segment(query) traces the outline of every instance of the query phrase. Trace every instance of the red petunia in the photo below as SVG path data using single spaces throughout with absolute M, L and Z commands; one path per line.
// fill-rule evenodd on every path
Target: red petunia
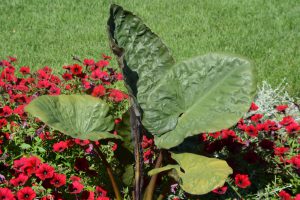
M 284 112 L 288 107 L 288 105 L 278 105 L 277 107 L 276 105 L 276 110 L 279 112 Z
M 250 120 L 254 122 L 258 122 L 263 116 L 262 114 L 253 114 L 255 115 L 251 116 Z
M 91 66 L 95 64 L 95 63 L 94 59 L 84 59 L 84 60 L 83 64 L 87 66 Z
M 259 109 L 259 108 L 253 101 L 251 104 L 250 110 L 255 111 Z
M 287 191 L 281 190 L 278 195 L 279 195 L 280 199 L 281 200 L 292 200 L 291 195 L 286 192 Z
M 96 186 L 96 192 L 98 196 L 105 197 L 107 195 L 107 191 L 100 186 Z
M 47 164 L 41 164 L 37 170 L 36 171 L 36 176 L 42 180 L 44 180 L 48 178 L 52 178 L 54 173 L 54 168 L 51 166 Z
M 34 190 L 30 187 L 24 187 L 24 188 L 18 191 L 17 194 L 18 200 L 33 200 L 36 196 L 36 194 Z
M 23 74 L 22 75 L 30 74 L 30 68 L 26 66 L 24 66 L 20 68 L 19 72 Z
M 219 187 L 213 190 L 212 192 L 218 194 L 225 194 L 227 190 L 227 186 L 222 186 L 224 187 Z
M 81 192 L 83 190 L 84 186 L 85 185 L 83 185 L 77 181 L 74 181 L 73 183 L 69 185 L 69 190 L 71 194 L 77 194 Z
M 109 65 L 109 61 L 105 60 L 101 60 L 99 61 L 95 64 L 95 65 L 100 68 L 101 68 L 105 67 Z
M 56 87 L 57 86 L 52 86 L 49 90 L 49 94 L 53 96 L 55 95 L 59 95 L 61 92 L 60 88 Z
M 111 60 L 113 58 L 110 56 L 108 56 L 104 54 L 102 54 L 103 59 L 107 60 Z
M 87 159 L 85 158 L 76 158 L 75 162 L 74 167 L 76 170 L 85 171 L 89 171 L 89 163 Z
M 85 146 L 89 144 L 91 142 L 88 140 L 84 140 L 76 139 L 73 141 L 77 144 L 81 146 Z
M 251 183 L 249 179 L 248 175 L 244 174 L 237 174 L 235 177 L 235 183 L 238 187 L 242 188 L 246 188 L 251 185 Z
M 20 186 L 25 184 L 29 177 L 27 175 L 23 174 L 18 174 L 20 175 L 16 178 L 11 179 L 10 182 L 12 185 L 16 187 L 16 186 Z
M 57 188 L 62 186 L 66 184 L 66 175 L 62 174 L 54 173 L 53 177 L 50 182 L 53 186 Z
M 1 118 L 3 119 L 0 119 L 0 128 L 1 128 L 7 125 L 7 120 L 5 118 Z
M 128 96 L 128 95 L 119 90 L 115 89 L 111 89 L 110 91 L 109 98 L 110 98 L 115 102 L 120 102 L 129 97 Z
M 287 116 L 283 118 L 279 123 L 284 126 L 287 126 L 292 123 L 295 123 L 295 121 L 291 116 Z
M 81 195 L 81 200 L 94 200 L 95 199 L 95 195 L 94 192 L 90 191 L 83 191 Z
M 0 188 L 0 199 L 3 200 L 13 200 L 15 199 L 13 194 L 10 189 L 6 188 Z
M 92 94 L 92 96 L 96 97 L 100 97 L 105 95 L 106 91 L 104 87 L 105 86 L 99 85 L 95 87 L 94 88 Z
M 300 169 L 300 153 L 299 155 L 293 156 L 290 161 L 290 162 L 295 168 Z
M 82 72 L 82 67 L 80 65 L 76 64 L 75 64 L 71 66 L 70 69 L 72 74 L 75 75 L 80 75 Z
M 245 128 L 245 132 L 251 137 L 257 137 L 258 135 L 258 131 L 255 126 L 251 124 L 252 125 L 250 125 Z
M 8 117 L 11 115 L 12 115 L 13 111 L 9 106 L 5 106 L 2 108 L 1 115 L 1 116 Z
M 64 150 L 68 148 L 68 143 L 64 141 L 60 141 L 60 142 L 53 144 L 53 151 L 56 152 L 63 152 Z
M 292 122 L 294 123 L 291 123 L 285 127 L 285 128 L 288 133 L 294 133 L 298 131 L 300 131 L 300 125 L 296 122 Z
M 48 80 L 40 80 L 39 82 L 38 80 L 37 88 L 41 88 L 39 89 L 46 88 L 47 88 L 52 85 L 50 83 Z
M 72 74 L 68 73 L 64 73 L 62 76 L 64 80 L 69 81 L 67 80 L 72 80 Z
M 289 148 L 287 147 L 274 147 L 274 154 L 280 156 L 284 154 L 289 151 Z

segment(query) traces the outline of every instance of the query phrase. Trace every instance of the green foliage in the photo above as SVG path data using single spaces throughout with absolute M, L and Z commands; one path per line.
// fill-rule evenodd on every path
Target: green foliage
M 112 117 L 108 113 L 109 109 L 105 102 L 97 98 L 87 95 L 67 95 L 51 96 L 45 95 L 37 98 L 33 100 L 30 104 L 25 107 L 25 110 L 34 116 L 38 118 L 52 128 L 61 132 L 74 138 L 78 138 L 83 140 L 87 139 L 95 141 L 102 139 L 111 138 L 116 138 L 120 139 L 121 137 L 107 132 L 113 130 L 114 124 Z
M 160 172 L 172 169 L 174 169 L 176 174 L 175 176 L 179 177 L 179 183 L 183 190 L 189 193 L 194 194 L 203 194 L 207 193 L 216 188 L 223 186 L 226 179 L 228 175 L 232 173 L 232 169 L 228 165 L 226 162 L 218 159 L 206 157 L 189 153 L 184 153 L 178 154 L 172 153 L 172 158 L 178 162 L 178 165 L 168 165 L 164 167 L 151 170 L 148 175 L 153 175 Z
M 155 135 L 156 145 L 161 148 L 169 149 L 178 145 L 187 137 L 204 132 L 213 132 L 230 127 L 236 123 L 248 109 L 256 88 L 256 83 L 254 79 L 254 68 L 247 60 L 233 56 L 214 54 L 210 54 L 192 59 L 176 64 L 169 51 L 156 34 L 155 34 L 143 23 L 141 19 L 118 6 L 113 5 L 111 8 L 111 15 L 108 22 L 111 41 L 114 48 L 124 49 L 124 55 L 116 51 L 115 52 L 123 68 L 123 73 L 126 78 L 126 82 L 131 90 L 131 92 L 136 98 L 136 102 L 141 108 L 143 114 L 142 123 L 148 131 Z

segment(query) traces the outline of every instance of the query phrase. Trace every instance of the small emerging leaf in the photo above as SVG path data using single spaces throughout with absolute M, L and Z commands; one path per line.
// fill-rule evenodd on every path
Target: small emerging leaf
M 121 139 L 121 137 L 107 132 L 112 130 L 114 126 L 114 122 L 112 117 L 108 113 L 109 109 L 106 103 L 98 98 L 87 95 L 67 95 L 51 96 L 45 95 L 37 98 L 33 100 L 30 104 L 25 107 L 25 111 L 38 118 L 46 124 L 54 129 L 59 131 L 74 138 L 78 138 L 83 140 L 87 139 L 95 141 L 102 139 L 112 138 L 116 138 Z
M 218 187 L 223 186 L 227 177 L 232 173 L 232 170 L 225 161 L 219 159 L 211 158 L 189 153 L 184 153 L 178 154 L 172 153 L 172 158 L 177 161 L 178 165 L 168 165 L 164 167 L 151 170 L 148 174 L 153 175 L 165 171 L 173 169 L 175 170 L 179 178 L 179 183 L 182 189 L 186 192 L 199 195 L 207 193 Z

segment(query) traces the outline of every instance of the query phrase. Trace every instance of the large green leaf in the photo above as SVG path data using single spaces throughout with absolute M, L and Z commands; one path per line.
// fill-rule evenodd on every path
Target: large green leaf
M 178 162 L 178 165 L 168 165 L 164 167 L 151 170 L 148 174 L 153 175 L 167 170 L 174 169 L 179 177 L 179 183 L 183 190 L 191 194 L 195 194 L 199 195 L 207 193 L 218 187 L 223 186 L 227 177 L 232 173 L 232 170 L 225 161 L 219 159 L 211 158 L 189 153 L 184 153 L 178 154 L 172 153 L 172 158 Z
M 248 109 L 255 92 L 256 86 L 253 74 L 253 68 L 250 62 L 244 59 L 232 56 L 217 54 L 210 54 L 195 58 L 180 63 L 176 65 L 168 72 L 164 78 L 149 95 L 148 100 L 148 105 L 144 110 L 146 119 L 143 122 L 146 127 L 157 124 L 161 120 L 178 121 L 175 129 L 161 135 L 157 134 L 155 136 L 156 145 L 161 148 L 170 148 L 176 146 L 182 142 L 184 138 L 204 132 L 215 132 L 233 126 L 243 115 Z
M 33 100 L 30 104 L 25 107 L 25 111 L 38 118 L 46 124 L 51 127 L 61 132 L 74 138 L 85 139 L 96 141 L 101 139 L 112 138 L 116 138 L 120 139 L 121 137 L 107 132 L 112 130 L 114 126 L 114 122 L 112 117 L 108 113 L 109 109 L 107 104 L 103 101 L 95 97 L 87 95 L 67 95 L 51 96 L 45 95 L 37 98 Z
M 198 57 L 176 64 L 165 46 L 161 41 L 138 17 L 116 5 L 112 5 L 110 18 L 108 22 L 109 28 L 109 32 L 113 49 L 118 48 L 124 51 L 124 54 L 119 54 L 114 51 L 123 65 L 123 73 L 127 83 L 130 87 L 132 93 L 141 108 L 143 114 L 142 121 L 145 128 L 155 136 L 156 145 L 161 148 L 171 148 L 178 145 L 187 137 L 204 132 L 213 132 L 230 127 L 235 124 L 238 120 L 248 109 L 256 88 L 254 77 L 254 69 L 250 62 L 244 59 L 235 56 L 219 54 L 210 54 Z

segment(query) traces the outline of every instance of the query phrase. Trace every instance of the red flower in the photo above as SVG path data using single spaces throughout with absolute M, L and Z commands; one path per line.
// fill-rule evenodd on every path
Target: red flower
M 47 88 L 51 85 L 50 84 L 48 80 L 40 80 L 39 82 L 38 80 L 37 88 L 43 89 L 41 88 Z
M 62 174 L 54 173 L 53 177 L 50 182 L 53 186 L 57 188 L 62 186 L 66 184 L 66 175 Z
M 107 191 L 100 186 L 96 186 L 96 192 L 98 196 L 105 197 L 107 195 Z
M 285 127 L 286 131 L 289 133 L 294 133 L 298 131 L 300 131 L 300 125 L 296 122 L 294 122 L 290 124 Z
M 11 61 L 9 62 L 13 62 L 17 61 L 17 58 L 9 56 L 7 58 Z
M 52 178 L 54 173 L 54 168 L 51 166 L 47 164 L 41 164 L 37 170 L 36 171 L 36 176 L 42 180 L 44 180 L 48 178 Z
M 22 75 L 30 74 L 30 68 L 26 66 L 24 66 L 20 68 L 19 72 L 23 74 Z
M 81 200 L 94 200 L 95 199 L 95 195 L 94 192 L 88 191 L 83 191 L 81 196 Z
M 278 195 L 279 195 L 280 199 L 283 200 L 292 200 L 291 195 L 286 192 L 287 191 L 281 190 Z
M 59 95 L 61 92 L 60 88 L 56 87 L 57 86 L 52 86 L 49 90 L 49 94 L 52 95 Z
M 7 125 L 7 120 L 5 118 L 1 118 L 3 119 L 0 119 L 0 128 L 1 128 Z
M 83 61 L 84 65 L 89 66 L 91 66 L 95 64 L 95 63 L 94 59 L 84 59 L 84 63 Z
M 25 184 L 28 179 L 28 176 L 24 174 L 20 174 L 17 178 L 11 179 L 10 182 L 12 185 L 16 187 L 16 186 L 20 186 Z
M 78 181 L 74 181 L 73 183 L 69 185 L 69 190 L 71 194 L 77 194 L 81 192 L 83 190 L 84 186 L 80 183 Z
M 117 80 L 123 80 L 123 76 L 122 73 L 117 73 L 115 76 Z
M 276 110 L 279 112 L 284 112 L 288 107 L 288 105 L 278 105 L 277 107 L 276 105 Z
M 18 191 L 17 194 L 18 200 L 33 200 L 36 196 L 36 194 L 34 190 L 30 187 L 24 187 L 24 188 Z
M 251 117 L 250 119 L 252 120 L 250 121 L 257 122 L 264 116 L 261 114 L 255 114 L 252 116 Z
M 259 109 L 259 108 L 253 101 L 251 104 L 250 110 L 255 111 Z
M 227 186 L 222 186 L 224 187 L 219 187 L 213 190 L 212 192 L 218 194 L 225 194 L 227 190 Z
M 154 143 L 153 139 L 149 139 L 144 135 L 142 139 L 142 148 L 146 149 L 147 148 L 153 145 Z
M 65 73 L 62 75 L 63 79 L 67 81 L 72 79 L 72 74 L 68 73 Z
M 287 147 L 275 147 L 274 150 L 275 155 L 279 155 L 280 156 L 289 151 L 289 148 Z
M 32 157 L 27 158 L 24 164 L 21 168 L 21 170 L 29 176 L 34 173 L 35 173 L 36 169 L 37 169 L 41 162 L 39 158 L 35 156 L 30 156 Z
M 3 200 L 13 200 L 15 199 L 13 194 L 10 189 L 6 188 L 0 188 L 0 199 Z
M 217 139 L 221 134 L 221 133 L 219 130 L 218 132 L 210 133 L 208 133 L 209 136 L 215 138 L 213 139 Z
M 104 54 L 102 54 L 103 59 L 108 60 L 112 59 L 112 57 L 110 56 L 108 56 Z
M 111 200 L 107 197 L 97 197 L 97 199 L 95 200 Z
M 106 91 L 104 87 L 105 86 L 99 85 L 97 86 L 93 89 L 92 96 L 99 97 L 105 95 Z
M 74 75 L 78 75 L 82 73 L 82 67 L 80 65 L 76 64 L 73 65 L 73 67 L 72 65 L 70 69 L 72 74 Z
M 287 126 L 292 123 L 295 123 L 295 121 L 291 116 L 287 116 L 283 118 L 279 123 L 284 126 Z
M 1 116 L 8 117 L 13 113 L 13 110 L 8 106 L 4 106 L 2 109 Z
M 110 92 L 109 96 L 112 100 L 116 102 L 120 102 L 125 99 L 128 98 L 128 95 L 119 90 L 115 89 L 111 89 Z
M 89 140 L 85 140 L 75 139 L 75 141 L 74 139 L 75 143 L 81 146 L 85 146 L 89 144 L 91 142 Z
M 255 126 L 251 124 L 252 125 L 247 126 L 245 129 L 246 133 L 251 137 L 257 137 L 258 136 L 258 132 Z
M 268 132 L 269 130 L 269 125 L 267 123 L 263 123 L 261 124 L 257 124 L 256 127 L 258 131 L 263 131 Z
M 238 187 L 242 188 L 246 188 L 251 185 L 251 183 L 248 177 L 248 175 L 242 174 L 237 174 L 235 177 L 235 183 Z
M 300 169 L 300 154 L 296 156 L 293 156 L 290 161 L 291 163 L 291 165 L 292 163 L 294 167 L 298 169 Z
M 70 177 L 70 180 L 73 182 L 77 181 L 80 182 L 81 180 L 81 178 L 77 176 L 74 176 L 74 175 Z
M 294 200 L 300 200 L 300 194 L 298 194 L 296 195 Z
M 98 67 L 102 68 L 109 65 L 109 61 L 105 60 L 102 60 L 98 61 L 95 65 Z
M 76 158 L 75 163 L 74 169 L 75 168 L 77 170 L 84 171 L 88 171 L 89 169 L 89 163 L 87 159 L 85 158 Z
M 64 141 L 60 141 L 60 142 L 53 144 L 53 151 L 56 152 L 63 152 L 64 150 L 68 148 L 68 143 Z

